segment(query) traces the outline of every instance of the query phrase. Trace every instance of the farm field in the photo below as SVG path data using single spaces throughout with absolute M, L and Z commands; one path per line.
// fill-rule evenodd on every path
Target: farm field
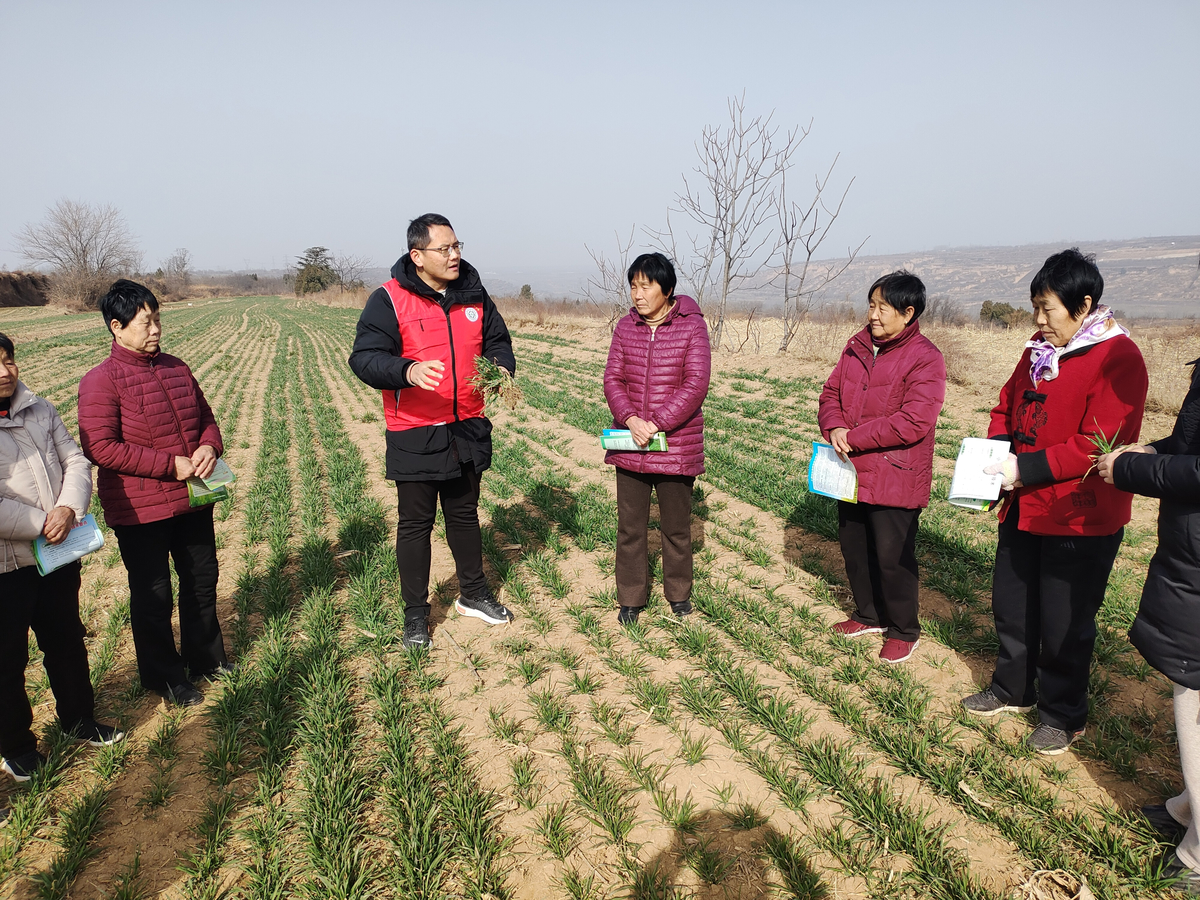
M 0 897 L 11 898 L 703 898 L 1017 898 L 1037 870 L 1064 869 L 1102 899 L 1159 897 L 1163 846 L 1136 811 L 1179 790 L 1169 684 L 1144 663 L 1125 638 L 1155 544 L 1155 504 L 1139 499 L 1100 616 L 1087 736 L 1066 756 L 1039 758 L 1023 748 L 1031 718 L 968 719 L 957 703 L 989 676 L 996 646 L 988 607 L 995 520 L 944 503 L 959 440 L 986 432 L 987 413 L 1028 335 L 932 327 L 927 332 L 947 353 L 955 380 L 939 423 L 934 500 L 921 520 L 923 638 L 914 660 L 894 668 L 877 662 L 878 643 L 843 639 L 827 629 L 849 609 L 832 502 L 806 493 L 803 483 L 821 384 L 854 324 L 811 324 L 788 357 L 717 354 L 706 416 L 708 471 L 694 491 L 695 615 L 676 622 L 657 591 L 638 625 L 618 627 L 612 565 L 617 522 L 613 481 L 595 435 L 610 423 L 600 384 L 609 336 L 602 321 L 578 319 L 543 326 L 510 318 L 525 404 L 513 412 L 492 409 L 496 455 L 481 500 L 487 573 L 516 620 L 495 629 L 453 613 L 458 584 L 440 526 L 434 537 L 432 651 L 404 654 L 394 552 L 395 489 L 383 479 L 383 426 L 379 398 L 345 366 L 358 313 L 276 297 L 165 305 L 163 348 L 191 364 L 220 422 L 238 487 L 216 514 L 221 567 L 220 613 L 237 674 L 208 689 L 204 706 L 175 712 L 139 686 L 128 627 L 128 594 L 115 540 L 86 560 L 81 598 L 99 711 L 128 730 L 127 741 L 98 752 L 64 740 L 52 726 L 53 701 L 36 653 L 26 676 L 51 763 L 28 787 L 0 782 L 0 804 L 13 810 L 0 835 Z M 74 434 L 77 380 L 109 352 L 99 316 L 0 309 L 0 329 L 14 338 L 23 382 L 56 404 Z M 1187 379 L 1179 363 L 1200 356 L 1200 338 L 1189 329 L 1133 330 L 1151 365 L 1153 407 L 1142 437 L 1165 435 Z

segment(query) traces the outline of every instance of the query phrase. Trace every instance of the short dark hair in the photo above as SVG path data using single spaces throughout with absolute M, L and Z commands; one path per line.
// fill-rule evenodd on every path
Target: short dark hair
M 1078 318 L 1085 307 L 1085 298 L 1090 296 L 1092 300 L 1092 311 L 1099 303 L 1103 292 L 1104 282 L 1093 254 L 1083 254 L 1077 246 L 1048 257 L 1040 270 L 1033 278 L 1030 288 L 1030 300 L 1051 292 L 1057 296 L 1073 319 Z
M 142 284 L 125 279 L 120 279 L 113 283 L 107 292 L 101 299 L 99 304 L 106 328 L 111 331 L 110 322 L 115 319 L 120 322 L 122 327 L 126 327 L 142 308 L 146 308 L 153 312 L 159 309 L 159 303 L 153 292 Z
M 663 253 L 656 252 L 639 255 L 632 263 L 627 274 L 627 279 L 631 287 L 635 277 L 639 275 L 644 276 L 648 281 L 657 283 L 666 297 L 672 296 L 677 282 L 675 270 L 671 261 Z
M 427 213 L 412 220 L 409 224 L 407 232 L 408 250 L 428 248 L 430 241 L 429 229 L 434 226 L 444 226 L 453 229 L 451 223 L 445 216 L 434 213 Z
M 6 354 L 11 359 L 15 359 L 15 347 L 11 339 L 5 334 L 0 331 L 0 351 Z
M 913 319 L 908 323 L 916 322 L 924 311 L 926 306 L 926 289 L 920 278 L 905 269 L 900 269 L 878 278 L 871 286 L 868 292 L 868 301 L 878 288 L 882 299 L 903 315 L 910 306 L 914 311 Z

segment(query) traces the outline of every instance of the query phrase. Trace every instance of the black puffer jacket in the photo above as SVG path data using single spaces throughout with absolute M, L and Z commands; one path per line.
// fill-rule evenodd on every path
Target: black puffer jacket
M 462 464 L 471 464 L 478 473 L 491 466 L 491 423 L 485 416 L 446 424 L 387 432 L 387 479 L 401 481 L 439 481 L 459 477 Z M 372 388 L 393 391 L 412 386 L 406 376 L 413 359 L 405 357 L 396 315 L 387 291 L 381 286 L 371 294 L 358 322 L 355 340 L 348 363 L 357 376 Z M 444 297 L 419 279 L 410 257 L 406 255 L 397 261 L 390 272 L 405 290 L 433 300 L 447 309 L 453 304 L 483 304 L 483 356 L 516 374 L 511 336 L 501 315 L 483 287 L 477 270 L 464 260 L 460 264 L 460 277 L 449 284 Z
M 1148 571 L 1139 609 L 1129 637 L 1148 663 L 1172 681 L 1189 689 L 1200 689 L 1200 376 L 1200 370 L 1194 370 L 1191 388 L 1184 401 L 1171 436 L 1153 443 L 1156 454 L 1121 454 L 1114 464 L 1114 482 L 1118 488 L 1142 495 L 1161 498 L 1158 525 L 1159 544 Z

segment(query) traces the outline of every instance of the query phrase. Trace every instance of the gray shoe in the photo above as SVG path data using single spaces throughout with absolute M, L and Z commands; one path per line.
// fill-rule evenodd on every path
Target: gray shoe
M 473 599 L 461 595 L 455 603 L 456 611 L 461 615 L 474 617 L 493 625 L 507 623 L 510 619 L 510 614 L 506 607 L 488 592 L 484 595 Z
M 203 703 L 205 697 L 191 682 L 185 681 L 168 688 L 164 695 L 169 706 L 192 707 Z
M 1174 880 L 1169 889 L 1174 893 L 1190 896 L 1200 896 L 1200 874 L 1188 866 L 1173 852 L 1163 873 L 1166 878 Z
M 964 698 L 961 702 L 966 711 L 979 716 L 988 717 L 994 716 L 1004 712 L 1018 712 L 1023 713 L 1030 710 L 1032 706 L 1017 706 L 998 698 L 991 688 L 982 691 Z
M 421 618 L 405 622 L 403 631 L 402 646 L 405 650 L 411 650 L 417 648 L 428 648 L 431 644 L 426 618 Z
M 1027 745 L 1032 749 L 1043 755 L 1058 755 L 1064 753 L 1077 740 L 1083 736 L 1084 729 L 1070 731 L 1061 729 L 1045 724 L 1039 724 L 1026 740 Z

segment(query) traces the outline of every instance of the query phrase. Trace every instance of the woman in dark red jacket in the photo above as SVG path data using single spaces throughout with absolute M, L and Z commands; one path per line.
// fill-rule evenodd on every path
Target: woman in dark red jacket
M 1007 460 L 984 471 L 1002 472 L 1008 495 L 1001 509 L 991 597 L 1000 650 L 989 688 L 962 700 L 967 711 L 983 716 L 1038 707 L 1040 723 L 1027 740 L 1031 748 L 1047 756 L 1062 753 L 1083 734 L 1087 713 L 1087 685 L 1096 631 L 1095 620 L 1131 509 L 1132 496 L 1105 482 L 1094 469 L 1100 436 L 1120 445 L 1137 442 L 1149 380 L 1141 354 L 1107 307 L 1099 304 L 1104 282 L 1093 258 L 1073 248 L 1049 257 L 1030 285 L 1038 332 L 1033 336 L 991 414 L 988 437 L 1013 443 Z
M 171 704 L 191 706 L 204 699 L 190 678 L 213 678 L 229 670 L 216 610 L 218 572 L 212 507 L 191 508 L 186 479 L 210 475 L 223 449 L 219 428 L 195 378 L 183 361 L 159 351 L 161 332 L 157 299 L 145 286 L 123 279 L 114 283 L 99 305 L 113 341 L 110 357 L 86 374 L 80 383 L 78 417 L 82 449 L 99 468 L 98 491 L 107 524 L 114 529 L 129 580 L 131 625 L 142 686 L 163 694 Z M 169 560 L 173 559 L 179 579 L 180 651 L 176 648 L 171 622 L 173 602 Z
M 869 290 L 868 326 L 850 339 L 820 395 L 818 421 L 823 435 L 843 457 L 851 458 L 858 474 L 858 503 L 839 501 L 839 540 L 857 610 L 833 629 L 848 637 L 887 633 L 879 657 L 893 664 L 909 659 L 919 643 L 918 574 L 915 545 L 919 513 L 930 501 L 935 425 L 945 397 L 946 374 L 943 356 L 920 331 L 918 320 L 926 305 L 925 285 L 914 275 L 901 269 L 878 279 Z
M 664 594 L 676 616 L 689 615 L 693 575 L 691 524 L 691 498 L 695 477 L 704 472 L 702 404 L 709 390 L 711 359 L 707 328 L 701 310 L 692 298 L 674 294 L 676 275 L 671 262 L 661 253 L 639 255 L 627 272 L 634 307 L 615 327 L 604 377 L 605 395 L 617 428 L 628 428 L 638 446 L 646 447 L 657 432 L 665 432 L 668 451 L 608 451 L 605 462 L 616 467 L 618 518 L 616 573 L 620 623 L 635 622 L 649 595 L 648 526 L 651 491 L 657 494 L 661 523 Z

